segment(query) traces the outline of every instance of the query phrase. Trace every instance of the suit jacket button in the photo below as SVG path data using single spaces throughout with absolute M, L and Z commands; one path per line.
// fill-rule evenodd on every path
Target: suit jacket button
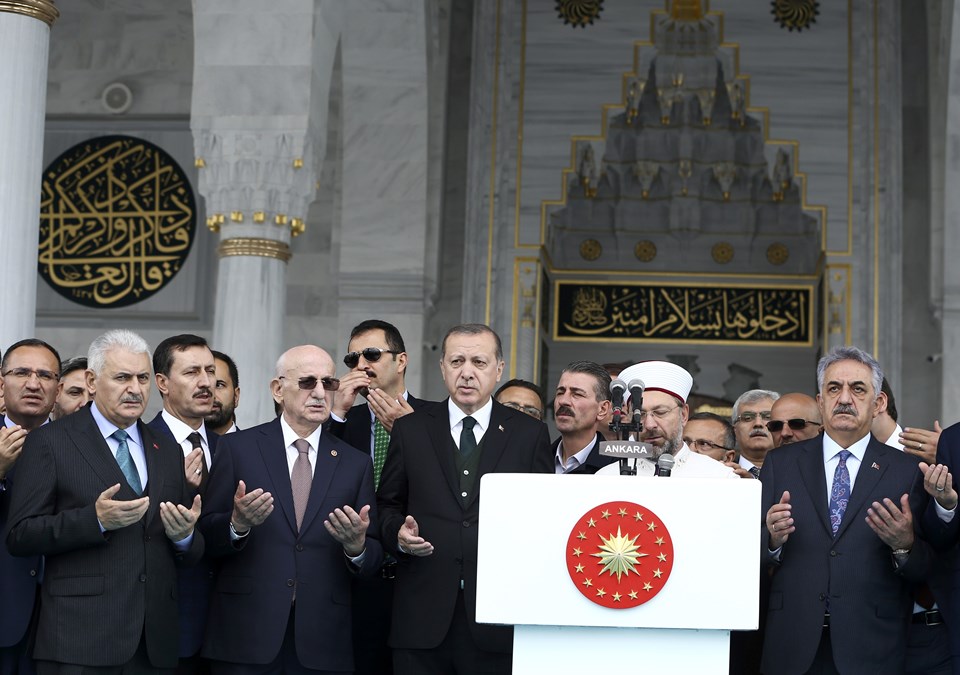
M 831 550 L 830 552 L 830 556 L 832 557 L 836 557 L 837 556 L 837 552 L 835 550 Z
M 466 520 L 462 521 L 462 525 L 465 529 L 466 528 L 470 527 L 470 522 Z
M 145 535 L 144 540 L 148 542 L 150 541 L 150 537 L 149 535 Z
M 37 575 L 37 571 L 32 569 L 29 574 L 30 574 L 31 577 L 36 577 Z
M 293 587 L 295 584 L 294 580 L 292 579 L 288 579 L 286 583 L 288 587 Z
M 297 544 L 296 547 L 295 546 L 297 552 L 301 552 L 304 550 L 302 544 Z
M 820 593 L 818 597 L 818 598 L 820 601 L 824 601 L 825 599 L 825 595 L 826 594 Z
M 146 582 L 147 578 L 145 574 L 141 574 L 139 578 L 139 581 L 142 582 Z

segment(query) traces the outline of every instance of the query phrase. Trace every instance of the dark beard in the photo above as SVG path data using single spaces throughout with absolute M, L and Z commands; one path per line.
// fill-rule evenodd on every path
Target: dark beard
M 226 408 L 219 408 L 221 409 L 216 409 L 209 415 L 205 417 L 206 424 L 213 428 L 220 428 L 232 422 L 233 414 L 233 410 L 226 412 Z

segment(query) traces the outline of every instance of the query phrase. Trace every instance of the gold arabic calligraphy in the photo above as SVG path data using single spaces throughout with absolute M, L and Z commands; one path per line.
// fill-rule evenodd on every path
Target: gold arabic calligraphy
M 141 139 L 119 136 L 92 139 L 76 145 L 55 160 L 45 172 L 42 186 L 39 261 L 40 273 L 57 292 L 67 298 L 85 305 L 120 307 L 145 299 L 167 284 L 179 270 L 187 255 L 195 233 L 196 211 L 193 193 L 184 172 L 165 151 Z
M 557 296 L 561 313 L 559 324 L 567 337 L 596 337 L 623 338 L 805 342 L 810 339 L 808 314 L 811 301 L 811 290 L 806 288 L 757 288 L 721 287 L 695 288 L 676 286 L 625 286 L 605 287 L 562 283 Z M 564 306 L 569 306 L 569 316 L 562 316 Z

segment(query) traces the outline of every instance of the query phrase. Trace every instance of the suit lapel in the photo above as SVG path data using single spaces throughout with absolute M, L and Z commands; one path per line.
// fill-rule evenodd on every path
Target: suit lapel
M 156 441 L 152 432 L 146 424 L 138 420 L 138 429 L 143 446 L 143 450 L 147 467 L 148 483 L 145 489 L 145 494 L 149 494 L 148 490 L 153 489 L 154 493 L 154 498 L 150 500 L 149 506 L 146 515 L 146 523 L 148 527 L 158 512 L 163 488 L 163 477 L 159 457 L 159 445 Z M 161 417 L 161 423 L 165 425 Z
M 832 529 L 830 525 L 827 500 L 823 456 L 823 437 L 820 435 L 818 442 L 811 442 L 806 445 L 801 456 L 798 457 L 798 468 L 807 491 L 811 498 L 820 521 L 827 534 L 832 536 Z
M 428 409 L 427 413 L 433 418 L 427 426 L 428 433 L 442 471 L 454 496 L 459 500 L 459 481 L 456 475 L 455 459 L 453 453 L 455 446 L 452 440 L 449 424 L 448 403 L 446 400 Z
M 269 474 L 272 486 L 270 491 L 281 508 L 291 529 L 296 533 L 297 531 L 295 511 L 293 502 L 292 489 L 281 427 L 278 418 L 257 439 L 262 458 Z
M 525 414 L 516 412 L 494 401 L 489 426 L 483 437 L 483 445 L 480 457 L 475 488 L 467 504 L 469 506 L 473 504 L 479 496 L 480 482 L 483 475 L 494 471 L 499 463 L 507 444 L 510 432 L 510 421 L 514 414 Z
M 844 533 L 848 526 L 865 505 L 870 495 L 874 494 L 875 489 L 886 470 L 887 464 L 883 457 L 887 449 L 878 442 L 871 436 L 858 471 L 843 519 L 836 535 L 838 538 Z
M 306 532 L 308 528 L 317 515 L 324 502 L 329 488 L 340 460 L 339 453 L 343 450 L 337 448 L 337 443 L 331 439 L 331 433 L 321 433 L 317 452 L 316 463 L 309 497 L 300 530 L 301 535 Z
M 83 457 L 93 470 L 107 487 L 119 483 L 121 487 L 116 497 L 123 499 L 134 499 L 138 497 L 129 486 L 117 462 L 94 420 L 89 406 L 75 413 L 70 422 L 76 422 L 76 430 L 81 438 L 69 435 L 79 455 Z

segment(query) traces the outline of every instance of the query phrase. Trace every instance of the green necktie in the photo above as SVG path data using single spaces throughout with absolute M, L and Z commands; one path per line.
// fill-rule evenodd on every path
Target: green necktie
M 131 455 L 127 441 L 129 434 L 125 431 L 121 429 L 117 429 L 111 436 L 119 442 L 116 456 L 116 460 L 129 485 L 137 495 L 141 495 L 143 490 L 139 474 Z
M 388 450 L 390 438 L 389 434 L 378 418 L 374 425 L 374 456 L 373 460 L 375 488 L 379 487 L 381 476 Z
M 477 422 L 473 417 L 469 416 L 463 418 L 459 449 L 462 456 L 469 457 L 477 448 L 477 443 L 473 430 Z

